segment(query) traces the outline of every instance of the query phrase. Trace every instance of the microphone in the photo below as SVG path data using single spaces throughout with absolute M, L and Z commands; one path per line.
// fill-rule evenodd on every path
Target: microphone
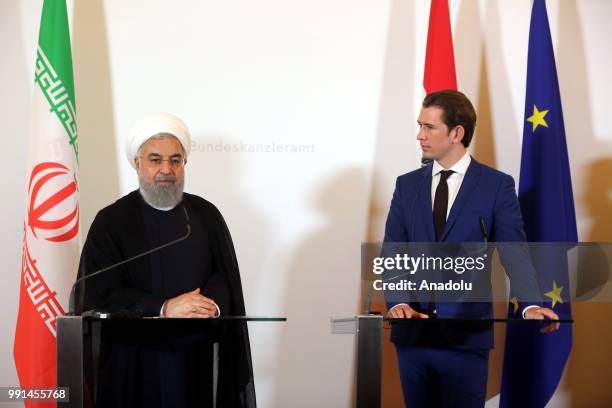
M 182 205 L 186 220 L 186 234 L 179 238 L 156 247 L 106 267 L 100 269 L 91 274 L 82 276 L 76 280 L 72 286 L 69 299 L 69 316 L 75 316 L 75 294 L 77 285 L 86 280 L 93 277 L 140 258 L 185 240 L 190 236 L 191 232 L 190 219 L 186 207 Z
M 421 167 L 423 167 L 427 165 L 433 161 L 433 159 L 430 159 L 423 157 L 421 159 Z

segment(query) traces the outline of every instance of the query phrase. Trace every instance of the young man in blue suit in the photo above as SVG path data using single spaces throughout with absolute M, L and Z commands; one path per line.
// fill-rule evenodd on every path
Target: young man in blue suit
M 484 229 L 491 242 L 525 242 L 525 236 L 521 213 L 512 177 L 479 163 L 470 156 L 467 150 L 473 135 L 476 123 L 476 114 L 470 100 L 460 92 L 447 90 L 431 93 L 424 99 L 418 121 L 418 137 L 424 158 L 433 160 L 428 165 L 398 177 L 386 224 L 384 242 L 483 242 Z M 493 332 L 490 324 L 473 326 L 459 323 L 445 323 L 437 320 L 418 325 L 395 324 L 390 337 L 396 347 L 405 402 L 409 408 L 430 407 L 481 407 L 485 405 L 489 350 L 493 347 Z M 406 303 L 390 302 L 388 317 L 415 319 L 444 319 L 457 317 L 482 318 L 492 317 L 491 303 L 411 302 Z M 505 266 L 513 288 L 520 287 L 528 299 L 539 299 L 540 294 L 532 267 L 527 259 L 527 267 Z M 540 307 L 538 301 L 523 307 L 521 312 L 524 319 L 559 319 L 551 309 Z M 558 329 L 560 323 L 551 323 L 542 331 L 549 332 Z

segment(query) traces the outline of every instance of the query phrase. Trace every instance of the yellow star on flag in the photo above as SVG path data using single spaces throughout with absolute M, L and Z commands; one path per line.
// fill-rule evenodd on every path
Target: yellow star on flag
M 513 297 L 510 301 L 510 302 L 513 306 L 513 313 L 516 314 L 519 308 L 519 305 L 517 297 Z
M 555 280 L 554 282 L 553 280 L 553 289 L 545 294 L 545 296 L 549 297 L 552 301 L 552 307 L 554 308 L 557 302 L 561 303 L 562 305 L 563 301 L 561 297 L 561 293 L 563 289 L 563 287 L 558 287 Z
M 532 129 L 532 134 L 537 128 L 537 127 L 541 125 L 545 127 L 548 127 L 548 125 L 544 118 L 549 111 L 550 110 L 541 110 L 543 111 L 538 110 L 537 106 L 534 104 L 533 109 L 533 114 L 527 120 L 527 121 L 532 123 L 533 124 Z

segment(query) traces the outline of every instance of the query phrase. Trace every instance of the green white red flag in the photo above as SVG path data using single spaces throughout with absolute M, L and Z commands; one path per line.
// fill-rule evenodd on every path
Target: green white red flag
M 24 226 L 22 264 L 20 279 L 19 309 L 14 342 L 14 358 L 20 385 L 25 388 L 52 388 L 56 386 L 56 318 L 64 313 L 78 261 L 79 212 L 77 171 L 78 165 L 78 152 L 75 97 L 68 20 L 65 0 L 44 0 L 35 65 L 34 91 L 32 97 L 32 111 L 29 135 L 26 184 L 24 189 L 27 196 Z M 55 404 L 31 401 L 26 403 L 27 407 L 50 406 Z

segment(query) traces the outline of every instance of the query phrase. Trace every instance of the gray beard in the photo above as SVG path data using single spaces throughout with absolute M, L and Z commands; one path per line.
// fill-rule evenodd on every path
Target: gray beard
M 147 204 L 157 209 L 168 209 L 173 208 L 181 202 L 183 193 L 184 184 L 176 182 L 169 186 L 160 186 L 155 183 L 149 184 L 139 175 L 139 182 L 141 195 Z

